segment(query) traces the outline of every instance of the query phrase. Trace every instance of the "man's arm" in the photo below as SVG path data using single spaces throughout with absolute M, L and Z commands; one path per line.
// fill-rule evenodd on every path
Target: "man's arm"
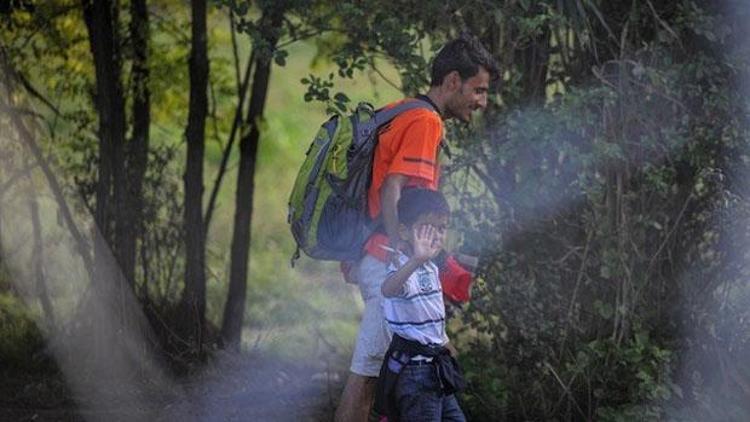
M 386 178 L 380 190 L 381 200 L 381 211 L 384 227 L 389 240 L 390 245 L 393 249 L 397 249 L 399 245 L 397 206 L 399 198 L 400 200 L 401 190 L 406 184 L 408 177 L 402 174 L 389 174 Z

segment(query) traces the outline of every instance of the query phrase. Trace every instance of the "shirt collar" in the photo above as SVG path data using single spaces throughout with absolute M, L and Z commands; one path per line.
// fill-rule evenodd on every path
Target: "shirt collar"
M 434 103 L 432 99 L 431 99 L 426 95 L 422 94 L 418 94 L 415 98 L 422 100 L 428 103 L 433 107 L 435 112 L 438 113 L 443 119 L 443 116 L 441 112 L 441 109 Z

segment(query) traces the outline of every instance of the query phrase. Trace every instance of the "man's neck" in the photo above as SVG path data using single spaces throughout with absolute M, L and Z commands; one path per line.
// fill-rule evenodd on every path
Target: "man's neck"
M 438 113 L 445 119 L 445 107 L 446 97 L 441 91 L 440 87 L 431 87 L 425 95 L 429 98 L 438 109 Z

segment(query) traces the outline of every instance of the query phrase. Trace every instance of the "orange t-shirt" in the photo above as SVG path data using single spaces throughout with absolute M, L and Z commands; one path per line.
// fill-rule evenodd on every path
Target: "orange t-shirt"
M 381 213 L 380 189 L 388 175 L 395 174 L 408 175 L 406 186 L 417 186 L 434 190 L 438 189 L 439 175 L 438 152 L 443 135 L 443 122 L 438 113 L 424 108 L 416 108 L 400 114 L 381 130 L 374 155 L 371 185 L 368 192 L 368 204 L 370 216 L 374 219 Z M 364 248 L 367 253 L 385 262 L 387 254 L 380 246 L 389 243 L 386 236 L 376 233 L 366 242 Z M 413 99 L 406 99 L 390 104 L 388 108 L 405 101 L 413 101 Z
M 380 189 L 386 178 L 392 174 L 401 174 L 409 177 L 406 186 L 418 186 L 437 191 L 439 178 L 438 151 L 443 135 L 443 123 L 441 117 L 436 112 L 423 108 L 416 108 L 402 113 L 381 129 L 373 160 L 372 181 L 368 193 L 368 206 L 370 215 L 373 219 L 379 216 L 381 210 L 380 197 Z M 411 101 L 415 99 L 406 99 L 390 104 L 388 108 L 405 101 Z

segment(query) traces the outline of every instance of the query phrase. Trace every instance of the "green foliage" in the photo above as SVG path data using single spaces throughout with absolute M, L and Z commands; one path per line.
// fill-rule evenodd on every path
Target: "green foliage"
M 472 344 L 472 352 L 464 361 L 464 369 L 470 386 L 464 399 L 470 412 L 469 418 L 475 420 L 491 420 L 496 415 L 506 415 L 509 419 L 534 420 L 539 417 L 540 410 L 550 406 L 549 415 L 564 415 L 573 420 L 591 419 L 595 414 L 597 420 L 629 420 L 636 415 L 638 420 L 660 420 L 661 410 L 658 405 L 641 403 L 656 403 L 669 399 L 672 394 L 681 394 L 679 387 L 669 382 L 671 353 L 655 344 L 644 332 L 638 332 L 629 340 L 619 345 L 610 339 L 595 340 L 588 343 L 579 343 L 564 362 L 552 362 L 553 350 L 546 356 L 537 356 L 538 360 L 531 368 L 523 365 L 516 355 L 528 351 L 535 343 L 510 350 L 493 350 L 490 345 Z M 534 391 L 521 402 L 516 389 L 522 386 Z M 559 396 L 548 396 L 548 389 L 560 390 Z M 485 356 L 494 352 L 492 360 Z
M 746 375 L 745 364 L 717 363 L 717 356 L 728 355 L 736 362 L 748 353 L 746 314 L 746 259 L 732 252 L 747 247 L 747 205 L 739 195 L 746 190 L 748 127 L 746 104 L 735 87 L 734 71 L 748 72 L 743 56 L 721 52 L 738 29 L 726 25 L 727 18 L 689 2 L 680 3 L 679 12 L 670 16 L 670 30 L 680 34 L 693 31 L 704 40 L 677 47 L 669 37 L 641 38 L 638 50 L 620 50 L 620 59 L 600 63 L 585 84 L 565 86 L 565 94 L 533 103 L 513 96 L 529 92 L 529 82 L 509 68 L 503 89 L 505 104 L 491 111 L 478 130 L 452 129 L 462 153 L 452 162 L 451 187 L 459 209 L 455 217 L 467 252 L 482 251 L 480 279 L 456 334 L 469 377 L 468 412 L 477 420 L 496 419 L 498 414 L 509 420 L 662 420 L 677 408 L 692 408 L 691 416 L 706 415 L 712 420 L 723 420 L 739 414 L 718 404 L 716 389 L 737 399 L 742 388 L 715 375 L 720 366 L 726 364 Z M 557 19 L 539 18 L 527 23 L 545 33 Z
M 461 152 L 450 162 L 447 184 L 454 203 L 454 220 L 464 252 L 483 255 L 474 297 L 455 330 L 470 384 L 465 406 L 473 420 L 552 420 L 661 420 L 675 409 L 694 406 L 708 413 L 716 399 L 696 399 L 714 388 L 716 380 L 699 385 L 685 375 L 685 369 L 705 365 L 700 351 L 712 343 L 711 353 L 732 348 L 739 357 L 748 346 L 738 344 L 750 327 L 726 321 L 746 321 L 741 305 L 718 311 L 717 291 L 732 290 L 735 304 L 746 295 L 742 282 L 747 266 L 727 251 L 742 250 L 747 243 L 747 207 L 739 196 L 747 170 L 747 108 L 736 91 L 734 74 L 748 72 L 743 56 L 723 54 L 742 33 L 725 14 L 704 3 L 677 1 L 627 5 L 615 2 L 501 2 L 481 8 L 453 8 L 450 2 L 416 18 L 406 9 L 398 29 L 396 17 L 352 30 L 347 23 L 366 21 L 368 2 L 342 6 L 341 21 L 348 30 L 319 44 L 321 53 L 335 55 L 339 78 L 352 77 L 351 64 L 381 49 L 402 72 L 402 91 L 409 94 L 426 85 L 425 63 L 422 45 L 438 46 L 456 30 L 469 30 L 483 39 L 506 70 L 502 83 L 493 87 L 499 94 L 477 128 L 449 127 L 449 137 Z M 330 102 L 336 74 L 325 79 L 311 75 L 302 82 L 308 85 L 307 100 Z M 411 42 L 407 34 L 420 34 L 429 27 L 430 41 Z M 726 332 L 716 335 L 717 318 L 725 323 Z M 440 29 L 429 25 L 434 22 L 449 23 Z M 377 35 L 393 37 L 382 45 Z M 705 376 L 714 371 L 698 370 Z
M 448 126 L 448 138 L 457 153 L 445 167 L 444 184 L 455 209 L 453 219 L 462 252 L 482 256 L 472 302 L 451 326 L 470 386 L 461 403 L 471 420 L 744 420 L 742 382 L 750 377 L 750 295 L 746 284 L 749 205 L 748 103 L 736 81 L 747 74 L 747 52 L 737 48 L 747 13 L 734 17 L 712 2 L 683 0 L 639 2 L 567 1 L 509 1 L 474 3 L 459 1 L 341 1 L 221 1 L 211 37 L 212 122 L 207 150 L 207 184 L 212 182 L 237 103 L 233 65 L 224 13 L 233 11 L 244 57 L 251 48 L 275 63 L 258 160 L 246 334 L 247 344 L 265 346 L 278 355 L 309 356 L 311 351 L 337 351 L 345 361 L 359 316 L 356 304 L 333 266 L 301 261 L 299 271 L 285 265 L 293 247 L 285 221 L 285 205 L 294 174 L 280 169 L 297 168 L 323 113 L 345 112 L 350 105 L 376 96 L 356 83 L 362 79 L 387 80 L 387 101 L 425 89 L 428 82 L 428 59 L 443 42 L 466 30 L 479 37 L 503 66 L 503 80 L 493 84 L 488 112 L 472 126 Z M 166 2 L 153 6 L 151 76 L 153 108 L 152 147 L 146 181 L 145 227 L 137 292 L 170 313 L 182 287 L 181 219 L 182 135 L 187 110 L 189 18 L 182 3 Z M 69 181 L 91 207 L 96 173 L 95 117 L 90 95 L 94 77 L 81 16 L 61 11 L 66 2 L 36 3 L 34 13 L 22 10 L 2 14 L 2 40 L 14 64 L 62 113 L 45 110 L 46 148 L 65 171 Z M 230 183 L 220 191 L 216 217 L 209 233 L 209 320 L 218 322 L 226 293 L 233 190 Z M 41 337 L 23 308 L 3 294 L 0 309 L 2 329 L 0 360 L 19 363 L 25 352 L 41 348 Z M 284 24 L 276 28 L 265 28 L 264 15 L 284 11 Z M 272 49 L 266 35 L 281 35 L 281 42 Z
M 436 3 L 428 2 L 417 5 L 412 2 L 396 2 L 384 9 L 382 2 L 373 1 L 338 2 L 333 6 L 324 2 L 319 6 L 320 14 L 314 15 L 304 14 L 299 17 L 302 24 L 331 31 L 317 39 L 317 57 L 326 59 L 336 65 L 337 71 L 328 75 L 327 79 L 312 75 L 302 83 L 308 85 L 306 101 L 316 100 L 325 102 L 329 113 L 344 112 L 347 101 L 340 101 L 334 97 L 344 95 L 341 91 L 331 98 L 327 92 L 334 87 L 334 76 L 346 80 L 358 76 L 367 69 L 372 69 L 384 77 L 377 60 L 384 57 L 395 67 L 401 80 L 399 90 L 409 94 L 414 94 L 427 85 L 427 64 L 423 52 L 424 41 L 427 35 L 427 27 L 431 19 L 443 15 L 435 10 L 440 8 Z M 400 10 L 395 15 L 392 10 Z M 437 12 L 432 16 L 429 12 Z
M 326 106 L 326 114 L 343 113 L 347 111 L 347 104 L 350 101 L 347 95 L 339 91 L 331 97 L 330 91 L 334 86 L 334 74 L 330 73 L 327 79 L 310 74 L 308 77 L 302 78 L 300 82 L 304 85 L 308 85 L 307 91 L 304 96 L 305 102 L 316 101 L 323 102 Z
M 44 337 L 36 325 L 33 316 L 17 297 L 0 289 L 0 367 L 31 371 L 48 370 L 49 362 L 42 356 L 45 345 Z

